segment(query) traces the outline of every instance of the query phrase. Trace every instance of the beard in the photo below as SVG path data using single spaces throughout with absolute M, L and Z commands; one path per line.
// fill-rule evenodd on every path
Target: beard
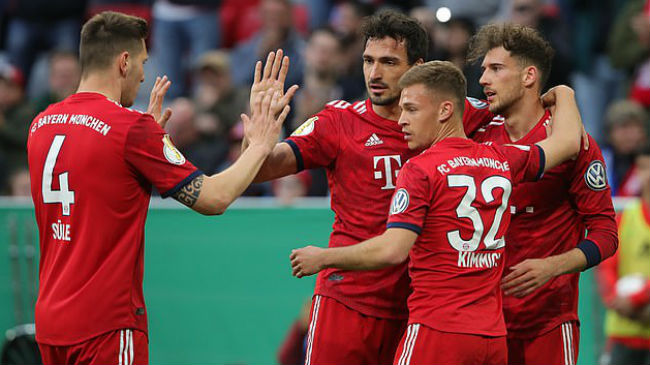
M 378 96 L 373 95 L 371 91 L 367 88 L 367 92 L 371 101 L 373 105 L 384 106 L 391 105 L 399 101 L 400 97 L 400 93 L 397 93 L 397 95 L 391 94 L 386 95 Z
M 521 99 L 524 93 L 522 89 L 518 93 L 514 91 L 510 94 L 506 94 L 505 97 L 500 98 L 499 102 L 495 104 L 496 103 L 489 103 L 489 111 L 494 114 L 501 115 L 507 114 L 507 111 L 517 102 Z

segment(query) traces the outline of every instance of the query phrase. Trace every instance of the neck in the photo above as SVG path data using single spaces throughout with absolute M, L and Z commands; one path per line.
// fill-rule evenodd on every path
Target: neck
M 372 108 L 375 113 L 381 117 L 387 119 L 395 121 L 399 120 L 401 112 L 398 101 L 396 101 L 392 104 L 388 105 L 380 105 L 372 104 Z
M 435 145 L 435 144 L 448 138 L 461 138 L 466 139 L 467 137 L 462 126 L 462 120 L 453 118 L 455 119 L 449 120 L 442 125 L 437 135 L 431 145 Z
M 545 111 L 538 96 L 536 95 L 527 95 L 525 94 L 519 101 L 510 107 L 507 111 L 502 114 L 505 119 L 505 128 L 511 140 L 516 141 L 522 138 L 533 129 L 533 128 L 542 117 L 544 115 Z
M 77 92 L 92 92 L 101 94 L 114 101 L 119 103 L 121 99 L 121 89 L 118 78 L 112 77 L 109 72 L 93 72 L 95 73 L 90 73 L 81 79 Z

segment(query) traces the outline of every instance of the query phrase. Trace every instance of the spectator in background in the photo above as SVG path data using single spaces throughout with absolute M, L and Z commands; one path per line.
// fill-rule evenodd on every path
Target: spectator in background
M 293 123 L 289 126 L 290 130 L 294 130 L 310 117 L 321 111 L 328 102 L 342 98 L 342 88 L 337 84 L 341 71 L 341 62 L 343 58 L 341 42 L 334 31 L 328 28 L 320 28 L 313 31 L 303 52 L 304 63 L 303 78 L 303 83 L 294 98 L 294 116 Z
M 608 338 L 609 356 L 605 356 L 607 365 L 650 364 L 650 323 L 643 323 L 641 319 L 648 298 L 647 287 L 650 280 L 650 204 L 650 144 L 636 157 L 636 166 L 642 181 L 643 191 L 641 199 L 626 206 L 622 213 L 617 217 L 619 238 L 619 247 L 615 255 L 601 264 L 597 271 L 600 291 L 607 310 L 605 321 L 605 332 Z M 645 293 L 642 287 L 645 280 Z M 646 303 L 641 299 L 646 296 Z M 635 284 L 640 287 L 634 288 Z M 626 285 L 625 281 L 631 285 Z
M 623 100 L 614 103 L 608 108 L 605 119 L 606 123 L 608 142 L 602 149 L 607 168 L 607 174 L 613 196 L 639 196 L 641 191 L 641 185 L 634 167 L 634 161 L 639 151 L 648 140 L 648 115 L 641 105 L 633 101 Z
M 231 73 L 232 69 L 228 53 L 221 51 L 211 51 L 201 56 L 196 69 L 193 98 L 200 112 L 212 114 L 215 119 L 216 125 L 215 135 L 226 140 L 230 130 L 240 119 L 240 114 L 246 111 L 248 104 L 248 89 L 235 87 L 232 82 Z
M 343 56 L 341 64 L 341 73 L 346 76 L 341 80 L 341 86 L 343 90 L 342 100 L 355 100 L 365 98 L 366 92 L 362 66 L 362 57 L 360 57 L 365 48 L 364 39 L 361 35 L 361 26 L 363 18 L 373 12 L 371 7 L 358 1 L 344 1 L 336 6 L 332 12 L 330 22 L 334 30 L 341 39 L 342 50 Z
M 9 178 L 9 195 L 16 197 L 31 197 L 30 182 L 30 176 L 28 168 L 22 168 L 12 172 Z
M 187 72 L 193 68 L 201 55 L 208 51 L 219 47 L 221 37 L 218 10 L 222 0 L 156 0 L 153 6 L 153 30 L 152 35 L 153 49 L 160 74 L 166 74 L 173 83 L 167 94 L 171 99 L 183 95 L 188 95 L 189 88 L 186 81 L 188 76 Z
M 0 66 L 0 152 L 6 164 L 6 168 L 0 176 L 0 180 L 4 180 L 15 171 L 27 167 L 27 156 L 26 145 L 29 126 L 31 121 L 34 117 L 35 113 L 32 107 L 24 98 L 24 92 L 25 80 L 20 70 L 13 66 L 6 64 Z
M 311 298 L 307 298 L 302 305 L 298 317 L 291 326 L 288 333 L 280 347 L 277 354 L 277 360 L 280 365 L 300 365 L 304 364 L 306 355 L 307 339 L 307 334 L 309 325 L 311 304 Z
M 294 175 L 288 175 L 271 182 L 271 186 L 273 195 L 281 205 L 288 206 L 294 203 L 294 201 L 298 198 L 307 196 L 309 188 L 312 182 L 311 175 L 309 171 L 304 170 Z
M 575 62 L 572 77 L 573 84 L 585 127 L 588 133 L 600 143 L 604 143 L 606 138 L 604 124 L 604 117 L 606 108 L 612 101 L 623 97 L 621 85 L 623 78 L 623 73 L 613 67 L 606 53 L 606 44 L 603 40 L 603 36 L 610 34 L 610 30 L 623 1 L 619 0 L 601 0 L 597 1 L 581 0 L 571 0 L 572 25 L 573 31 L 572 47 Z
M 49 87 L 46 93 L 39 96 L 34 102 L 35 111 L 39 112 L 45 110 L 50 104 L 58 102 L 64 99 L 75 92 L 79 83 L 80 77 L 80 66 L 76 53 L 65 51 L 54 51 L 49 58 Z
M 614 66 L 626 71 L 629 77 L 629 82 L 630 97 L 642 104 L 645 108 L 650 108 L 650 0 L 629 0 L 616 19 L 609 41 L 609 55 Z
M 79 44 L 79 35 L 86 5 L 86 0 L 22 0 L 11 2 L 9 9 L 10 20 L 8 25 L 6 43 L 7 50 L 10 62 L 18 67 L 24 74 L 25 80 L 29 80 L 33 63 L 40 52 L 52 49 L 72 51 L 77 51 Z
M 176 146 L 187 158 L 192 160 L 197 167 L 206 173 L 213 173 L 217 171 L 219 166 L 225 159 L 227 154 L 228 146 L 227 140 L 217 137 L 218 124 L 215 115 L 197 110 L 195 103 L 191 99 L 185 98 L 177 98 L 169 105 L 172 111 L 172 115 L 166 126 L 166 129 Z
M 419 21 L 427 32 L 429 39 L 429 45 L 428 49 L 427 60 L 442 60 L 445 56 L 445 51 L 443 46 L 445 39 L 446 33 L 440 23 L 437 21 L 435 11 L 427 7 L 417 7 L 411 10 L 410 15 L 412 17 Z
M 476 30 L 473 21 L 469 18 L 456 17 L 441 25 L 444 29 L 444 41 L 442 43 L 443 47 L 440 59 L 449 61 L 453 63 L 460 69 L 461 69 L 467 80 L 467 96 L 477 98 L 484 98 L 483 89 L 479 82 L 482 72 L 479 63 L 467 63 L 467 53 L 470 39 L 474 34 Z
M 283 49 L 285 55 L 290 57 L 292 66 L 286 80 L 287 84 L 301 84 L 301 72 L 303 68 L 302 51 L 304 47 L 304 41 L 295 30 L 292 15 L 292 5 L 290 0 L 262 0 L 259 7 L 260 17 L 262 25 L 259 31 L 249 40 L 237 46 L 231 53 L 232 63 L 238 66 L 231 69 L 234 85 L 249 87 L 253 81 L 250 70 L 255 68 L 255 63 L 264 57 L 271 51 L 278 49 Z
M 553 16 L 548 15 L 544 13 L 545 8 L 542 0 L 512 0 L 511 3 L 509 21 L 537 29 L 550 44 L 555 51 L 555 55 L 552 61 L 550 74 L 545 89 L 559 85 L 566 85 L 570 84 L 570 76 L 573 66 L 571 42 L 571 34 L 567 25 L 559 15 Z

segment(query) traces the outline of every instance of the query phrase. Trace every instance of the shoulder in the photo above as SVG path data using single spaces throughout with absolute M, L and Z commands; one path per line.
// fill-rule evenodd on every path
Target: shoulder
M 345 114 L 343 113 L 365 114 L 367 112 L 367 108 L 365 100 L 350 102 L 343 100 L 334 100 L 327 103 L 323 111 L 328 111 L 331 113 Z
M 505 118 L 499 115 L 495 115 L 497 116 L 493 116 L 492 120 L 487 123 L 476 130 L 476 134 L 478 135 L 482 133 L 487 135 L 496 131 L 499 131 L 505 128 Z

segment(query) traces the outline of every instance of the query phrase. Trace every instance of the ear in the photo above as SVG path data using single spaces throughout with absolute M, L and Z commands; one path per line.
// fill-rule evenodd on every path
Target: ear
M 444 100 L 440 103 L 439 110 L 439 118 L 438 118 L 441 123 L 444 123 L 449 120 L 452 116 L 454 112 L 454 105 L 453 101 L 449 100 Z
M 119 64 L 120 75 L 124 77 L 126 76 L 129 67 L 129 63 L 132 62 L 131 58 L 128 51 L 123 51 L 119 56 L 118 64 Z
M 534 66 L 528 66 L 524 68 L 522 76 L 522 80 L 524 87 L 528 88 L 532 88 L 537 82 L 538 84 L 540 73 L 539 75 L 539 70 Z

